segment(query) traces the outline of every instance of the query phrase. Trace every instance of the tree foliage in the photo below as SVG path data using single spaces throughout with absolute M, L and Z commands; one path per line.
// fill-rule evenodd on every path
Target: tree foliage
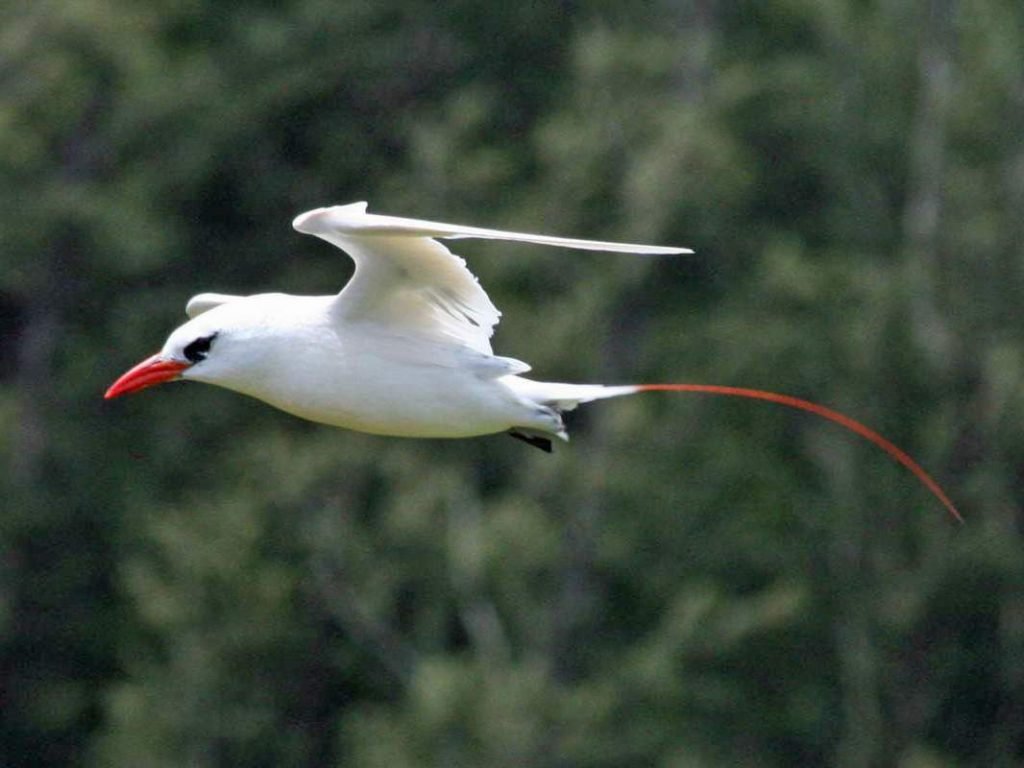
M 302 0 L 237 3 L 34 2 L 0 9 L 0 204 L 0 412 L 8 426 L 0 439 L 0 764 L 11 765 L 708 766 L 712 765 L 1011 766 L 1024 761 L 1024 548 L 1021 510 L 1024 242 L 1024 12 L 1018 2 L 941 0 L 495 4 Z M 768 405 L 656 394 L 597 405 L 574 416 L 572 443 L 548 457 L 500 437 L 455 442 L 382 439 L 310 425 L 215 388 L 175 386 L 110 404 L 99 400 L 105 384 L 160 343 L 199 290 L 325 292 L 340 286 L 350 268 L 337 252 L 289 231 L 290 217 L 309 208 L 361 199 L 383 212 L 561 234 L 694 246 L 695 257 L 641 259 L 469 242 L 458 246 L 505 315 L 494 344 L 551 380 L 706 382 L 768 388 L 826 402 L 875 426 L 933 470 L 969 518 L 959 529 L 903 469 L 838 428 Z

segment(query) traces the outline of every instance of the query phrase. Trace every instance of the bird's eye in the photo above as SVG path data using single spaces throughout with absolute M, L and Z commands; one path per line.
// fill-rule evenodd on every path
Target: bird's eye
M 186 359 L 193 364 L 197 363 L 205 359 L 217 334 L 212 335 L 195 339 L 184 348 L 183 353 Z

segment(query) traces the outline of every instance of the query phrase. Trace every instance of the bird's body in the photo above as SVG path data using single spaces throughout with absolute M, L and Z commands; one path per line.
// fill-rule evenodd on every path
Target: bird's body
M 562 238 L 368 214 L 365 202 L 313 210 L 294 219 L 298 231 L 315 235 L 345 250 L 357 264 L 353 277 L 338 295 L 298 296 L 276 293 L 241 296 L 207 293 L 192 297 L 185 311 L 191 319 L 170 334 L 162 350 L 125 373 L 106 392 L 107 399 L 175 379 L 202 381 L 248 395 L 296 416 L 337 427 L 400 437 L 461 438 L 507 431 L 549 451 L 551 438 L 567 438 L 560 414 L 584 402 L 657 389 L 737 396 L 770 401 L 816 414 L 844 426 L 880 446 L 911 471 L 957 516 L 956 510 L 940 488 L 909 456 L 864 425 L 825 407 L 793 397 L 744 388 L 686 384 L 613 386 L 544 382 L 526 378 L 528 364 L 492 353 L 490 338 L 500 314 L 462 260 L 438 242 L 438 238 L 475 238 L 508 240 L 572 248 L 642 254 L 677 254 L 687 249 Z
M 336 321 L 331 312 L 334 296 L 290 296 L 282 294 L 264 294 L 238 299 L 210 310 L 203 322 L 217 326 L 253 320 L 252 328 L 259 328 L 260 345 L 239 344 L 234 347 L 218 338 L 219 364 L 199 367 L 182 377 L 219 385 L 252 396 L 296 416 L 337 427 L 400 437 L 467 437 L 520 427 L 557 432 L 557 418 L 548 410 L 516 394 L 514 372 L 526 370 L 521 362 L 438 341 L 412 338 L 371 326 Z M 263 318 L 276 318 L 276 323 L 262 323 Z
M 196 336 L 216 335 L 217 354 L 182 372 L 181 378 L 210 383 L 256 398 L 282 410 L 311 421 L 370 433 L 402 437 L 461 438 L 519 429 L 527 433 L 564 434 L 558 411 L 582 401 L 632 392 L 634 387 L 556 384 L 532 381 L 516 375 L 530 368 L 520 361 L 437 340 L 424 339 L 362 322 L 339 320 L 333 314 L 336 296 L 294 296 L 281 293 L 234 297 L 207 310 L 169 339 L 169 345 L 185 347 Z

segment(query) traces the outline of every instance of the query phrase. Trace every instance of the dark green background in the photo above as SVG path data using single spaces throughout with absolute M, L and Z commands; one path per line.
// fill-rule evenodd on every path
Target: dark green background
M 0 705 L 0 764 L 7 766 L 904 766 L 1010 766 L 1024 763 L 1024 546 L 1022 540 L 1024 321 L 1024 7 L 1016 0 L 557 2 L 38 0 L 0 8 Z M 531 362 L 539 379 L 606 382 L 685 381 L 761 387 L 819 400 L 871 424 L 920 459 L 961 506 L 968 524 L 959 527 L 912 476 L 863 440 L 808 415 L 753 402 L 661 393 L 592 405 L 572 419 L 573 442 L 549 457 L 502 436 L 454 442 L 378 438 L 307 424 L 221 389 L 181 384 L 106 403 L 100 394 L 121 371 L 157 349 L 198 291 L 333 293 L 351 270 L 341 253 L 290 230 L 291 217 L 309 208 L 364 199 L 378 212 L 553 234 L 693 246 L 696 256 L 644 258 L 475 242 L 456 243 L 505 315 L 495 350 Z

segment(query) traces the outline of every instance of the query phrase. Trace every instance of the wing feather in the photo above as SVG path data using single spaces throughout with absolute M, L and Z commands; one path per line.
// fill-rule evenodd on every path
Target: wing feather
M 346 236 L 332 240 L 350 255 L 356 263 L 355 274 L 339 295 L 335 305 L 335 315 L 340 320 L 352 322 L 366 321 L 383 326 L 396 333 L 467 346 L 476 351 L 491 354 L 490 338 L 501 315 L 460 257 L 454 255 L 441 243 L 426 237 L 373 236 Z
M 688 253 L 688 249 L 556 237 L 472 227 L 367 213 L 366 202 L 315 209 L 297 217 L 292 224 L 297 231 L 320 237 L 347 252 L 356 264 L 355 274 L 339 295 L 335 306 L 340 321 L 371 322 L 401 334 L 465 345 L 479 352 L 491 354 L 490 338 L 501 315 L 462 259 L 452 253 L 434 238 L 468 238 L 499 239 L 580 249 L 643 254 L 665 254 Z

